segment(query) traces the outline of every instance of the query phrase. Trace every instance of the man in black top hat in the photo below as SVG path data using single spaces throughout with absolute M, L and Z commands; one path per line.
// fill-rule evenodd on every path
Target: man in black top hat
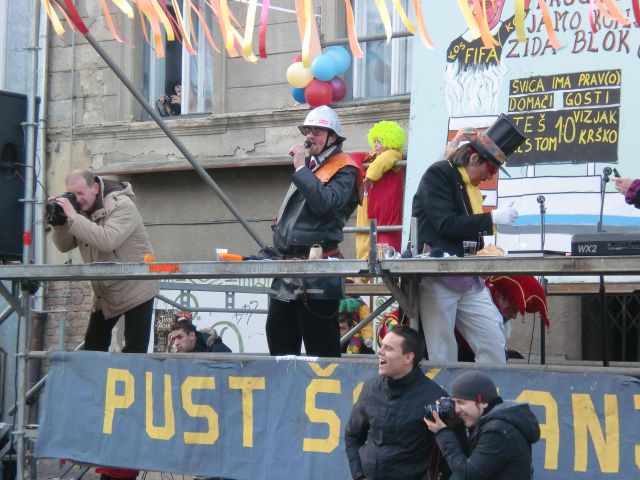
M 481 181 L 488 180 L 504 168 L 508 156 L 525 140 L 525 136 L 508 117 L 502 114 L 484 134 L 471 129 L 460 131 L 457 138 L 468 141 L 451 153 L 446 160 L 433 163 L 424 174 L 413 200 L 413 215 L 418 221 L 418 245 L 420 250 L 438 248 L 451 255 L 464 256 L 463 241 L 477 242 L 477 249 L 483 248 L 483 236 L 494 234 L 494 225 L 512 225 L 519 215 L 513 206 L 502 206 L 490 212 L 484 212 L 482 206 L 483 198 L 478 185 Z M 481 277 L 428 277 L 421 280 L 420 287 L 420 312 L 430 360 L 445 362 L 457 360 L 457 347 L 454 332 L 456 326 L 474 352 L 477 363 L 505 363 L 503 321 Z

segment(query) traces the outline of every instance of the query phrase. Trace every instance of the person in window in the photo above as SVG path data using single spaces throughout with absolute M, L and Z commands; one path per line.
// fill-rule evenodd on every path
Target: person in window
M 402 212 L 404 181 L 404 169 L 396 164 L 402 160 L 406 137 L 403 128 L 396 122 L 383 120 L 372 126 L 368 134 L 368 141 L 372 150 L 362 159 L 369 164 L 364 181 L 365 197 L 362 204 L 357 211 L 357 226 L 369 227 L 369 219 L 376 219 L 378 226 L 397 225 L 402 224 Z M 378 243 L 385 243 L 391 246 L 397 251 L 401 251 L 401 232 L 379 232 L 377 237 Z M 367 259 L 369 252 L 369 233 L 358 233 L 356 237 L 356 256 L 360 259 Z
M 174 94 L 170 95 L 170 96 L 164 93 L 159 97 L 158 102 L 158 109 L 162 116 L 177 116 L 181 114 L 181 96 L 182 90 L 181 83 L 179 82 L 173 85 Z

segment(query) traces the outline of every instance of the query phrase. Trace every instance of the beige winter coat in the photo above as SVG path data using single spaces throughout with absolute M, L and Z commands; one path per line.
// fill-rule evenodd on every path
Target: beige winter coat
M 96 208 L 89 218 L 79 214 L 73 221 L 69 220 L 65 225 L 53 227 L 53 240 L 57 248 L 63 253 L 78 247 L 84 263 L 103 262 L 144 262 L 144 254 L 153 253 L 153 248 L 150 242 L 141 217 L 133 201 L 135 197 L 130 184 L 96 177 L 100 184 L 100 191 L 96 200 Z M 101 310 L 106 319 L 118 317 L 127 311 L 153 298 L 159 292 L 159 282 L 155 280 L 107 280 L 91 282 L 95 296 L 94 300 L 93 311 Z

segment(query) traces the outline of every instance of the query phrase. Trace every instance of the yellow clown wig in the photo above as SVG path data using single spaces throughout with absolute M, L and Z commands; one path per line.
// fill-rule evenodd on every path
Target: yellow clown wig
M 376 140 L 380 142 L 385 148 L 392 150 L 403 151 L 406 139 L 405 133 L 402 127 L 396 122 L 383 120 L 373 125 L 368 133 L 368 141 L 371 148 L 374 149 Z

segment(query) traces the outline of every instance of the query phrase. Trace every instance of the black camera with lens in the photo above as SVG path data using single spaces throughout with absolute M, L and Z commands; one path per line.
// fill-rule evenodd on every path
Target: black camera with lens
M 65 225 L 67 218 L 62 207 L 54 200 L 46 202 L 45 222 L 53 226 Z M 67 198 L 77 213 L 80 209 L 80 207 L 75 194 L 70 192 L 66 192 L 55 198 Z
M 456 418 L 455 408 L 455 404 L 451 397 L 444 397 L 431 404 L 427 404 L 424 408 L 425 417 L 432 421 L 434 420 L 433 412 L 437 412 L 440 418 L 445 422 L 452 420 Z

